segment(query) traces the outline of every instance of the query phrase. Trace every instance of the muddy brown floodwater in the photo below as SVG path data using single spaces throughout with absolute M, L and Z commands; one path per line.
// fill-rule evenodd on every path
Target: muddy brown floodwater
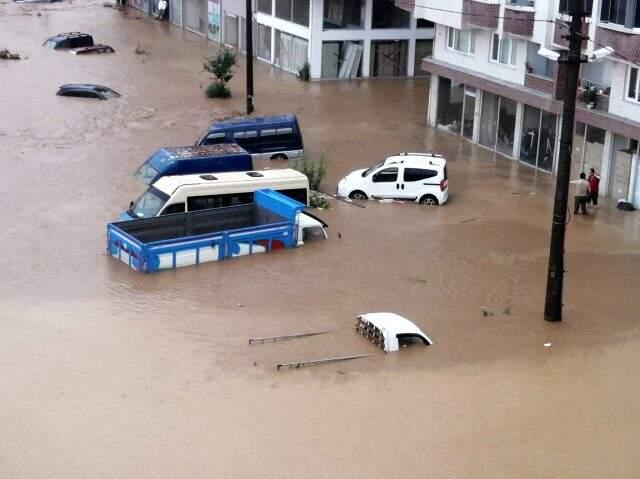
M 332 192 L 343 174 L 399 151 L 434 151 L 448 157 L 452 198 L 446 206 L 434 208 L 368 202 L 363 209 L 335 201 L 321 215 L 330 225 L 330 240 L 308 243 L 304 248 L 150 275 L 140 275 L 105 255 L 105 227 L 141 190 L 130 175 L 155 148 L 191 144 L 211 120 L 242 110 L 243 69 L 231 83 L 235 97 L 228 102 L 204 99 L 201 61 L 213 48 L 200 38 L 137 14 L 106 9 L 97 1 L 23 5 L 0 1 L 0 44 L 28 59 L 0 64 L 0 272 L 0 478 L 67 477 L 487 477 L 637 477 L 640 464 L 640 346 L 637 289 L 640 268 L 638 215 L 619 212 L 606 202 L 594 217 L 572 219 L 568 229 L 565 322 L 553 325 L 542 320 L 553 179 L 423 125 L 428 84 L 423 80 L 304 83 L 259 64 L 256 68 L 257 113 L 293 112 L 299 115 L 309 155 L 328 159 L 329 173 L 323 187 Z M 387 310 L 410 317 L 435 341 L 434 346 L 385 355 L 352 330 L 357 313 Z M 83 30 L 116 48 L 117 54 L 78 57 L 40 47 L 46 36 L 69 30 Z M 101 102 L 55 96 L 58 85 L 70 82 L 102 83 L 122 93 L 122 99 Z M 359 353 L 379 353 L 368 359 L 276 373 L 275 363 Z M 334 333 L 282 343 L 248 346 L 247 338 L 328 329 Z M 136 56 L 136 45 L 149 52 Z M 484 318 L 482 306 L 495 314 Z

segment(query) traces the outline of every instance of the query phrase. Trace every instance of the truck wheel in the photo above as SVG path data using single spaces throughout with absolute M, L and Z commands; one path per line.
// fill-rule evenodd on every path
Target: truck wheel
M 430 195 L 424 195 L 424 196 L 420 198 L 419 203 L 422 205 L 439 205 L 438 199 L 434 196 L 429 194 Z
M 354 190 L 356 191 L 352 191 L 349 195 L 349 198 L 353 200 L 366 200 L 368 199 L 367 195 L 363 192 L 358 190 Z
M 287 160 L 288 158 L 286 155 L 282 154 L 278 154 L 274 155 L 269 159 L 274 160 Z

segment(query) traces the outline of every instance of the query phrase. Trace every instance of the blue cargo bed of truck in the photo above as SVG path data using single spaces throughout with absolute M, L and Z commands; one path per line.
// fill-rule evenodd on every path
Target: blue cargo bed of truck
M 134 269 L 144 273 L 230 258 L 243 255 L 266 252 L 275 249 L 295 246 L 297 241 L 297 220 L 305 205 L 272 190 L 260 190 L 255 193 L 254 203 L 250 204 L 111 223 L 107 227 L 107 254 L 119 259 Z

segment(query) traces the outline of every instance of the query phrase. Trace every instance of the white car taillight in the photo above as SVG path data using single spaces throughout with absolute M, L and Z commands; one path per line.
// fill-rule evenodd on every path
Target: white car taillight
M 443 193 L 447 187 L 448 185 L 447 179 L 442 179 L 440 183 L 440 189 Z

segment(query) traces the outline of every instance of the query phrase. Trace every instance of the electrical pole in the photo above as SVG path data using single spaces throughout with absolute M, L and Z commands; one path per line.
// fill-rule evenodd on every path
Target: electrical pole
M 245 24 L 246 36 L 246 112 L 248 116 L 254 111 L 253 98 L 253 41 L 252 18 L 252 0 L 246 0 L 246 20 Z
M 562 320 L 562 301 L 564 270 L 564 251 L 570 170 L 576 99 L 579 75 L 580 65 L 584 60 L 581 52 L 583 39 L 582 32 L 582 18 L 584 14 L 584 0 L 569 0 L 568 8 L 571 19 L 569 30 L 569 35 L 565 36 L 569 41 L 569 50 L 562 53 L 558 61 L 558 79 L 564 78 L 563 97 L 564 101 L 556 185 L 552 223 L 545 307 L 544 316 L 545 320 L 553 322 Z

